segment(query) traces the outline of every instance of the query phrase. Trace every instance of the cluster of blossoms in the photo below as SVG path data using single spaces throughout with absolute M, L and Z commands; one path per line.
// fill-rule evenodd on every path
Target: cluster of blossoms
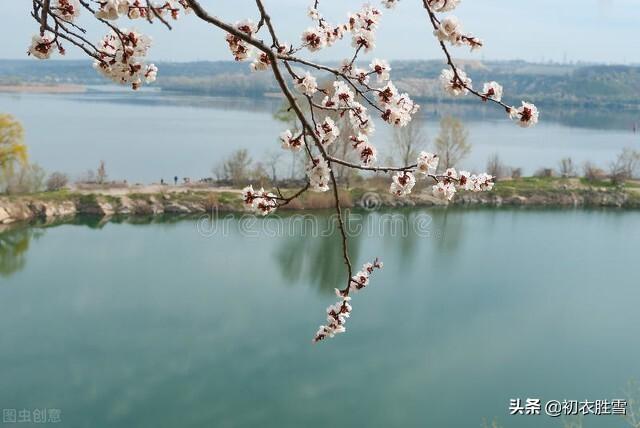
M 326 117 L 323 122 L 316 126 L 316 133 L 319 139 L 323 146 L 328 146 L 334 142 L 339 136 L 340 132 L 339 128 L 336 126 L 334 121 L 330 117 Z
M 523 102 L 521 108 L 509 107 L 502 103 L 503 87 L 495 81 L 484 83 L 482 92 L 473 91 L 472 81 L 463 70 L 455 67 L 449 59 L 450 68 L 442 70 L 440 79 L 443 90 L 448 94 L 456 97 L 466 95 L 470 92 L 480 97 L 485 101 L 491 100 L 507 108 L 507 113 L 512 120 L 516 120 L 517 124 L 522 127 L 530 127 L 537 124 L 539 114 L 535 104 Z M 448 42 L 452 45 L 457 46 L 464 44 L 469 45 L 472 51 L 483 46 L 482 41 L 477 38 L 463 34 L 460 21 L 454 16 L 449 16 L 439 21 L 433 17 L 434 35 L 442 42 Z M 459 4 L 460 0 L 426 0 L 431 10 L 439 13 L 451 11 Z M 439 193 L 452 194 L 440 188 Z
M 438 28 L 434 31 L 434 35 L 442 42 L 446 41 L 455 46 L 459 46 L 465 44 L 469 46 L 473 52 L 483 46 L 483 42 L 479 39 L 475 37 L 463 34 L 462 31 L 462 27 L 457 17 L 453 16 L 448 16 L 440 22 Z
M 381 15 L 380 10 L 369 5 L 364 5 L 360 11 L 349 15 L 347 23 L 336 26 L 334 26 L 326 22 L 318 10 L 314 7 L 310 7 L 308 15 L 313 20 L 317 22 L 316 26 L 306 29 L 301 36 L 302 46 L 307 48 L 310 52 L 315 52 L 326 47 L 330 47 L 338 40 L 343 39 L 346 32 L 351 32 L 353 47 L 369 52 L 375 47 L 375 30 L 377 29 Z
M 395 196 L 402 197 L 410 194 L 416 184 L 416 177 L 436 181 L 431 189 L 434 196 L 450 201 L 458 190 L 478 192 L 492 190 L 494 178 L 486 173 L 474 174 L 449 168 L 437 175 L 438 155 L 421 151 L 415 165 L 394 168 L 374 167 L 378 151 L 369 141 L 376 127 L 366 107 L 379 110 L 382 119 L 391 126 L 406 127 L 420 108 L 407 94 L 399 91 L 391 80 L 389 62 L 375 58 L 368 67 L 357 62 L 359 53 L 374 50 L 381 14 L 381 10 L 366 4 L 356 13 L 349 14 L 346 22 L 337 26 L 329 24 L 317 9 L 318 1 L 314 1 L 308 13 L 314 24 L 302 33 L 299 48 L 278 41 L 260 2 L 260 26 L 249 20 L 237 22 L 232 29 L 213 19 L 206 20 L 230 31 L 224 36 L 235 61 L 251 60 L 251 71 L 264 71 L 272 68 L 285 95 L 291 100 L 291 95 L 279 75 L 277 63 L 272 63 L 274 51 L 291 74 L 296 90 L 309 105 L 311 112 L 308 116 L 294 108 L 302 126 L 300 132 L 284 131 L 280 136 L 281 148 L 296 152 L 305 147 L 309 160 L 306 170 L 308 185 L 289 199 L 248 186 L 242 190 L 242 199 L 248 209 L 260 215 L 267 215 L 307 190 L 326 192 L 335 180 L 331 167 L 334 162 L 355 168 L 359 166 L 327 155 L 339 138 L 349 145 L 358 158 L 361 169 L 387 172 L 395 170 L 389 190 Z M 82 7 L 92 10 L 84 0 L 51 0 L 49 14 L 56 23 L 55 35 L 46 33 L 34 36 L 28 53 L 36 58 L 48 59 L 55 48 L 64 53 L 57 36 L 74 42 L 86 50 L 87 44 L 96 49 L 94 67 L 108 78 L 118 83 L 129 84 L 135 89 L 156 79 L 157 67 L 144 61 L 152 40 L 134 30 L 120 29 L 107 23 L 113 30 L 94 47 L 80 36 L 66 29 L 62 22 L 72 23 L 78 16 Z M 481 92 L 473 89 L 471 80 L 464 71 L 456 67 L 447 49 L 447 44 L 455 46 L 467 45 L 472 51 L 484 45 L 480 39 L 463 33 L 461 22 L 454 15 L 440 19 L 433 13 L 446 13 L 456 8 L 461 0 L 424 0 L 434 32 L 445 54 L 449 68 L 442 71 L 440 79 L 445 92 L 454 96 L 471 94 L 500 105 L 506 109 L 509 117 L 523 127 L 530 127 L 538 122 L 539 113 L 535 105 L 525 102 L 518 108 L 502 104 L 503 88 L 496 81 L 485 82 Z M 160 17 L 163 22 L 166 15 L 176 20 L 182 11 L 190 11 L 187 0 L 165 0 L 152 4 L 145 0 L 93 0 L 97 7 L 95 17 L 102 21 L 127 17 L 132 19 Z M 327 324 L 320 327 L 314 338 L 315 342 L 345 331 L 345 323 L 351 312 L 350 293 L 366 287 L 373 270 L 383 268 L 377 259 L 350 278 L 345 290 L 335 292 L 341 300 L 327 309 Z M 312 53 L 331 46 L 349 34 L 355 53 L 335 69 L 298 58 L 288 58 L 305 48 Z M 336 78 L 331 85 L 319 87 L 318 80 L 308 70 L 297 76 L 290 66 L 293 62 L 305 64 L 307 68 L 328 71 Z M 263 23 L 269 28 L 273 43 L 270 48 L 256 36 Z M 391 10 L 400 0 L 381 0 L 383 6 Z M 314 108 L 333 112 L 322 119 Z M 345 261 L 351 270 L 346 244 L 344 250 Z M 345 243 L 346 236 L 341 218 L 340 227 Z M 339 212 L 340 205 L 336 195 L 336 208 Z M 34 2 L 34 11 L 38 10 L 39 2 Z M 43 30 L 51 28 L 44 21 Z M 307 144 L 312 137 L 315 145 Z M 200 17 L 203 13 L 194 5 Z M 70 24 L 83 31 L 77 24 Z
M 95 14 L 98 19 L 115 20 L 122 16 L 125 16 L 131 19 L 153 19 L 157 16 L 163 17 L 168 16 L 175 20 L 179 18 L 181 9 L 187 12 L 190 10 L 186 0 L 166 0 L 162 5 L 152 5 L 150 10 L 146 0 L 98 0 L 99 7 Z
M 412 120 L 412 116 L 418 111 L 420 106 L 412 101 L 407 93 L 399 93 L 393 82 L 389 81 L 385 87 L 378 92 L 378 101 L 383 112 L 381 117 L 389 124 L 400 127 L 404 127 Z
M 353 149 L 358 155 L 361 165 L 366 167 L 370 166 L 376 162 L 377 156 L 377 151 L 375 147 L 369 143 L 367 135 L 360 133 L 356 136 L 351 136 L 350 141 Z
M 331 178 L 331 170 L 323 157 L 316 158 L 311 158 L 307 166 L 307 174 L 311 190 L 318 192 L 325 192 L 329 190 L 329 182 Z
M 251 54 L 252 50 L 249 44 L 240 38 L 230 33 L 227 33 L 226 38 L 230 50 L 236 61 L 242 61 L 248 58 Z M 256 33 L 257 27 L 253 21 L 249 20 L 243 20 L 245 21 L 240 21 L 235 24 L 236 29 L 250 37 Z
M 417 159 L 416 172 L 424 178 L 430 177 L 438 181 L 432 188 L 433 195 L 439 198 L 447 200 L 451 200 L 456 193 L 458 188 L 473 192 L 490 191 L 493 187 L 493 177 L 485 173 L 476 175 L 465 171 L 458 172 L 453 168 L 446 169 L 442 175 L 435 176 L 435 174 L 439 161 L 438 155 L 427 152 L 421 152 Z M 409 171 L 399 171 L 393 177 L 389 192 L 396 196 L 401 197 L 408 195 L 416 184 L 416 180 L 414 174 Z
M 242 191 L 242 199 L 246 208 L 255 213 L 265 216 L 274 211 L 278 207 L 277 197 L 275 194 L 267 192 L 263 189 L 255 192 L 251 185 L 246 187 Z
M 133 89 L 138 89 L 143 82 L 148 83 L 155 81 L 158 68 L 153 64 L 145 64 L 142 59 L 146 56 L 151 43 L 151 38 L 134 30 L 120 29 L 117 34 L 114 30 L 99 42 L 99 58 L 94 61 L 94 68 L 106 77 L 119 84 L 131 84 Z
M 308 72 L 306 72 L 304 76 L 297 79 L 295 86 L 298 91 L 305 95 L 310 96 L 314 95 L 318 89 L 317 81 L 315 77 Z
M 364 288 L 368 285 L 370 276 L 375 269 L 381 269 L 384 264 L 377 259 L 372 263 L 367 263 L 363 265 L 362 270 L 352 277 L 348 289 L 345 291 L 336 289 L 335 291 L 337 296 L 340 300 L 334 304 L 329 306 L 326 311 L 327 315 L 327 324 L 320 326 L 314 337 L 313 342 L 315 343 L 328 338 L 332 338 L 337 334 L 345 332 L 346 330 L 345 324 L 350 315 L 352 308 L 349 302 L 351 301 L 350 292 L 356 292 Z

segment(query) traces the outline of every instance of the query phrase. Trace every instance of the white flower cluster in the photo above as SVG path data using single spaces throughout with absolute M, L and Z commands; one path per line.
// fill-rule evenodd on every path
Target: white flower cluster
M 349 15 L 348 23 L 335 26 L 327 23 L 315 7 L 309 9 L 309 17 L 313 20 L 317 22 L 317 26 L 308 28 L 301 35 L 302 46 L 307 48 L 310 52 L 315 52 L 326 47 L 332 46 L 337 40 L 341 40 L 346 32 L 351 32 L 352 36 L 352 45 L 357 48 L 363 48 L 367 53 L 375 47 L 375 31 L 377 28 L 381 14 L 379 10 L 369 5 L 364 5 L 360 11 Z M 394 1 L 390 1 L 389 4 L 394 3 Z
M 437 154 L 422 151 L 419 155 L 417 159 L 417 172 L 425 176 L 436 170 L 439 162 L 439 158 Z
M 230 33 L 226 34 L 226 40 L 229 46 L 229 48 L 236 61 L 242 61 L 248 58 L 252 51 L 251 46 L 246 42 L 240 38 Z M 257 25 L 252 21 L 247 19 L 242 21 L 236 22 L 235 27 L 236 29 L 250 37 L 257 31 Z
M 44 35 L 37 34 L 32 37 L 32 42 L 28 49 L 27 54 L 36 58 L 41 59 L 49 59 L 53 50 L 56 45 L 55 37 L 51 33 L 45 32 Z
M 493 177 L 485 173 L 477 175 L 464 171 L 457 172 L 454 168 L 448 168 L 445 172 L 442 178 L 432 189 L 434 196 L 450 201 L 456 193 L 458 188 L 473 192 L 490 191 L 493 187 Z
M 509 107 L 502 104 L 503 88 L 500 84 L 494 81 L 484 83 L 482 93 L 473 91 L 472 81 L 465 72 L 451 65 L 451 68 L 444 69 L 440 76 L 440 81 L 445 92 L 453 96 L 467 95 L 470 91 L 479 96 L 485 101 L 492 100 L 506 107 L 509 117 L 522 127 L 531 127 L 537 124 L 539 116 L 538 110 L 535 105 L 523 101 L 521 108 Z M 463 34 L 460 21 L 454 16 L 449 16 L 439 21 L 435 19 L 434 24 L 435 28 L 434 35 L 442 42 L 448 42 L 455 46 L 465 44 L 470 46 L 472 51 L 482 46 L 482 41 L 478 38 Z M 459 4 L 460 0 L 426 0 L 432 11 L 441 13 L 453 10 Z M 448 195 L 452 194 L 440 186 L 439 191 Z
M 378 93 L 378 102 L 383 112 L 381 116 L 386 122 L 395 126 L 402 127 L 407 125 L 412 120 L 412 116 L 419 110 L 419 105 L 413 102 L 407 93 L 399 93 L 393 82 L 389 81 L 386 86 L 381 89 Z
M 353 150 L 357 153 L 360 160 L 361 165 L 366 167 L 370 166 L 376 162 L 377 156 L 377 151 L 375 147 L 369 143 L 367 135 L 360 133 L 356 136 L 351 136 L 350 139 L 352 146 Z
M 245 205 L 250 211 L 264 216 L 276 210 L 277 206 L 277 197 L 272 193 L 266 192 L 263 188 L 256 192 L 251 185 L 246 187 L 242 191 L 242 198 Z
M 319 139 L 323 146 L 328 146 L 336 140 L 340 133 L 340 129 L 336 126 L 334 121 L 329 117 L 325 117 L 324 121 L 316 126 L 316 133 Z
M 331 169 L 329 167 L 326 161 L 322 156 L 318 158 L 312 158 L 307 165 L 307 174 L 311 190 L 317 192 L 325 192 L 329 190 L 329 185 Z
M 143 82 L 150 83 L 156 80 L 158 68 L 153 64 L 145 64 L 142 59 L 146 56 L 151 43 L 151 38 L 134 30 L 120 29 L 118 34 L 114 30 L 99 42 L 99 55 L 100 59 L 96 59 L 93 64 L 95 69 L 108 78 L 117 83 L 124 84 L 131 84 L 133 89 L 138 89 Z
M 443 19 L 436 30 L 434 30 L 434 35 L 442 42 L 446 41 L 455 46 L 459 46 L 465 44 L 469 46 L 473 52 L 483 46 L 483 41 L 475 37 L 463 34 L 461 24 L 457 17 L 453 16 L 450 16 Z
M 306 72 L 304 76 L 299 78 L 298 79 L 295 84 L 296 89 L 300 92 L 305 95 L 310 96 L 314 95 L 318 89 L 317 81 L 315 77 L 308 72 Z
M 473 192 L 488 191 L 493 188 L 493 177 L 485 173 L 477 175 L 464 171 L 457 172 L 454 168 L 448 168 L 441 176 L 436 176 L 435 174 L 439 161 L 438 155 L 422 151 L 417 158 L 416 170 L 418 174 L 425 178 L 430 177 L 436 179 L 437 183 L 431 187 L 434 196 L 447 200 L 451 200 L 455 194 L 458 188 Z M 390 188 L 390 192 L 396 196 L 402 197 L 410 194 L 416 183 L 414 175 L 409 171 L 400 171 L 393 176 L 392 182 Z
M 52 2 L 51 1 L 50 10 L 52 13 L 66 21 L 71 22 L 75 20 L 80 14 L 81 6 L 78 0 L 56 0 Z
M 346 331 L 345 324 L 352 311 L 352 307 L 350 304 L 351 299 L 348 295 L 349 292 L 355 292 L 360 290 L 368 285 L 370 275 L 377 269 L 382 269 L 383 263 L 377 259 L 372 263 L 368 263 L 364 264 L 361 271 L 351 278 L 347 293 L 337 289 L 335 290 L 336 294 L 339 299 L 336 303 L 327 307 L 327 324 L 320 326 L 314 337 L 313 342 L 316 343 L 325 339 L 335 337 L 335 335 Z
M 173 19 L 178 19 L 180 14 L 181 9 L 187 12 L 191 10 L 185 0 L 164 0 L 163 5 L 150 5 L 154 10 L 150 10 L 146 0 L 98 0 L 99 7 L 95 14 L 98 19 L 115 20 L 122 16 L 126 16 L 131 19 L 154 19 L 157 15 L 161 17 L 169 16 Z

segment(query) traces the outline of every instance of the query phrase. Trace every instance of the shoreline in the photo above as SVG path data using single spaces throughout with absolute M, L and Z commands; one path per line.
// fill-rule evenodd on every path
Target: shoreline
M 45 192 L 32 195 L 0 196 L 0 224 L 26 223 L 38 220 L 50 221 L 79 216 L 94 216 L 98 217 L 127 216 L 193 215 L 216 212 L 235 213 L 246 213 L 240 197 L 240 189 L 196 186 L 146 186 L 122 188 L 105 187 L 92 189 Z M 605 207 L 623 209 L 640 209 L 640 184 L 631 181 L 625 187 L 581 185 L 579 179 L 528 179 L 499 181 L 493 191 L 480 193 L 461 192 L 450 202 L 440 200 L 432 196 L 426 189 L 418 191 L 406 198 L 395 198 L 387 192 L 386 188 L 369 184 L 365 186 L 340 190 L 340 203 L 345 208 L 360 208 L 370 210 L 409 207 L 429 207 L 433 206 L 472 207 L 596 208 Z M 334 206 L 333 197 L 326 193 L 307 192 L 279 211 L 306 211 L 330 209 Z M 285 195 L 293 193 L 296 189 L 281 189 Z

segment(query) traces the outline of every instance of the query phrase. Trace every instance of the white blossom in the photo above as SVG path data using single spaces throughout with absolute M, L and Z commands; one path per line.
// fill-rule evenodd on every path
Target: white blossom
M 352 46 L 356 48 L 364 48 L 365 53 L 369 52 L 375 48 L 375 34 L 372 30 L 361 28 L 353 33 Z
M 267 192 L 262 189 L 255 191 L 251 185 L 242 189 L 242 198 L 245 205 L 248 209 L 258 214 L 265 216 L 274 211 L 277 207 L 277 197 L 272 193 Z
M 295 152 L 300 151 L 303 145 L 302 134 L 295 137 L 294 136 L 291 130 L 288 129 L 283 132 L 280 136 L 281 145 L 283 149 L 290 150 Z
M 331 170 L 324 158 L 320 157 L 321 158 L 314 158 L 310 160 L 307 166 L 307 175 L 309 179 L 311 190 L 318 192 L 325 192 L 329 190 L 329 183 Z
M 382 4 L 388 9 L 390 9 L 395 8 L 395 7 L 399 2 L 399 0 L 382 0 Z
M 392 182 L 390 188 L 390 192 L 396 196 L 403 197 L 411 193 L 411 191 L 414 186 L 416 182 L 414 175 L 410 172 L 404 171 L 400 171 L 395 174 L 392 178 Z
M 460 0 L 427 0 L 430 6 L 434 12 L 447 12 L 455 9 L 460 2 Z
M 376 161 L 377 157 L 377 151 L 375 147 L 369 143 L 367 135 L 361 133 L 356 136 L 351 136 L 350 139 L 352 147 L 359 157 L 362 166 L 370 166 Z
M 468 78 L 465 72 L 459 69 L 455 69 L 459 78 L 456 78 L 454 71 L 448 68 L 442 70 L 440 78 L 444 91 L 451 95 L 456 96 L 466 95 L 469 91 L 468 89 L 472 87 L 472 80 Z
M 318 124 L 316 127 L 316 132 L 321 142 L 324 146 L 328 146 L 336 140 L 340 133 L 340 129 L 336 126 L 334 121 L 329 117 L 325 117 L 322 123 Z
M 353 102 L 350 107 L 349 114 L 349 120 L 352 127 L 354 131 L 362 133 L 368 135 L 372 135 L 375 130 L 375 126 L 373 121 L 369 115 L 366 108 L 359 103 Z
M 32 37 L 32 42 L 28 50 L 28 54 L 35 57 L 39 59 L 46 59 L 50 58 L 51 53 L 55 46 L 54 37 L 51 33 L 46 32 L 43 36 L 37 34 Z
M 462 35 L 461 33 L 462 31 L 461 25 L 457 17 L 453 16 L 448 16 L 442 20 L 436 31 L 434 31 L 434 35 L 441 41 L 447 41 L 455 45 L 461 43 Z
M 334 90 L 334 94 L 332 100 L 337 106 L 342 107 L 349 107 L 354 100 L 354 94 L 350 87 L 346 83 L 342 81 L 335 81 L 333 84 Z
M 316 93 L 318 88 L 316 78 L 307 71 L 304 76 L 298 79 L 295 85 L 296 89 L 300 92 L 306 95 L 311 96 Z
M 264 53 L 260 53 L 254 60 L 251 65 L 252 72 L 253 71 L 264 71 L 268 69 L 271 63 L 271 61 L 268 55 Z
M 390 74 L 391 68 L 388 62 L 384 60 L 378 59 L 374 59 L 370 65 L 370 69 L 375 73 L 377 77 L 378 83 L 384 83 L 390 79 Z
M 441 199 L 444 199 L 450 201 L 454 196 L 456 192 L 456 188 L 454 182 L 447 182 L 441 181 L 432 187 L 433 191 L 433 195 Z
M 323 29 L 319 27 L 310 27 L 302 33 L 301 39 L 303 44 L 309 51 L 313 52 L 317 51 L 321 49 L 325 46 L 326 42 L 326 36 Z
M 424 175 L 428 175 L 431 171 L 435 171 L 437 167 L 439 162 L 439 158 L 437 154 L 429 153 L 430 152 L 421 151 L 417 159 L 417 171 Z
M 526 128 L 531 127 L 537 124 L 539 117 L 539 113 L 537 108 L 534 104 L 523 101 L 521 107 L 517 109 L 511 107 L 509 112 L 511 119 L 517 119 L 517 124 L 522 127 Z
M 501 101 L 503 93 L 503 87 L 495 81 L 484 83 L 483 90 L 483 96 L 490 99 L 497 101 Z
M 71 22 L 80 15 L 81 6 L 78 0 L 55 0 L 51 3 L 50 8 L 51 12 L 57 16 L 69 22 Z
M 129 0 L 103 0 L 99 3 L 100 7 L 95 13 L 96 18 L 110 20 L 114 20 L 118 19 L 120 15 L 127 15 L 129 12 Z
M 319 21 L 322 17 L 318 10 L 313 6 L 309 6 L 308 12 L 308 16 L 313 20 L 315 21 Z

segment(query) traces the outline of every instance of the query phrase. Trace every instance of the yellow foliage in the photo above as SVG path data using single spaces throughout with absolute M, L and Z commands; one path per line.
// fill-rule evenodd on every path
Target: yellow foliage
M 0 174 L 6 176 L 11 174 L 16 163 L 26 164 L 27 160 L 27 148 L 24 142 L 24 130 L 22 126 L 13 116 L 6 114 L 0 114 Z

